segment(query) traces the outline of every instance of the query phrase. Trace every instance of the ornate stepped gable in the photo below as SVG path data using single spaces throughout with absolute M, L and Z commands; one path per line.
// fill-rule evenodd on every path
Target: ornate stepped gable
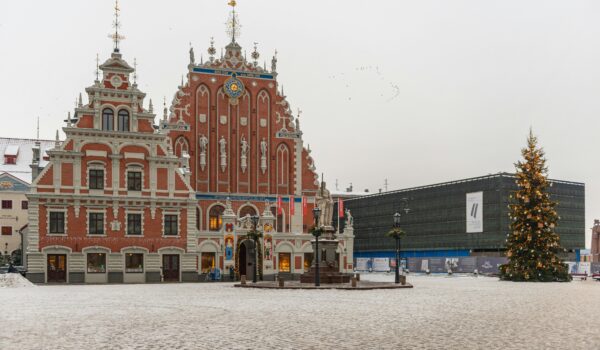
M 209 49 L 210 60 L 196 64 L 192 49 L 190 53 L 187 80 L 178 87 L 169 110 L 165 110 L 161 127 L 168 130 L 173 143 L 174 153 L 180 157 L 185 153 L 190 154 L 191 184 L 198 192 L 276 194 L 281 195 L 313 195 L 318 187 L 317 177 L 309 151 L 303 147 L 299 119 L 294 117 L 285 96 L 278 89 L 276 66 L 277 58 L 273 57 L 270 71 L 260 67 L 256 60 L 259 56 L 256 48 L 252 55 L 256 61 L 248 62 L 242 53 L 241 47 L 235 41 L 226 46 L 224 56 L 218 59 L 213 56 L 216 51 L 212 45 Z

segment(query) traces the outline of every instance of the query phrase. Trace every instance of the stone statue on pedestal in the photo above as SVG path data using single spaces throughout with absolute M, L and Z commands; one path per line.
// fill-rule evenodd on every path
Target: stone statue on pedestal
M 328 227 L 332 225 L 333 209 L 333 200 L 331 196 L 330 192 L 326 187 L 325 182 L 322 182 L 316 196 L 316 203 L 321 212 L 319 221 L 321 226 Z

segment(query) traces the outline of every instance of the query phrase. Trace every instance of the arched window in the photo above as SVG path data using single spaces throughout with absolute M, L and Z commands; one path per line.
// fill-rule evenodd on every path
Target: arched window
M 247 206 L 242 207 L 240 211 L 239 217 L 242 218 L 243 218 L 247 215 L 252 216 L 257 215 L 255 208 L 249 205 L 245 205 Z
M 189 148 L 187 140 L 183 137 L 178 137 L 175 143 L 174 150 L 174 152 L 177 157 L 182 157 L 182 156 L 184 152 L 188 154 L 189 154 Z
M 283 144 L 278 147 L 277 152 L 277 186 L 288 187 L 289 167 L 289 155 L 288 148 Z
M 223 206 L 219 205 L 215 205 L 210 209 L 209 214 L 209 230 L 212 231 L 218 231 L 221 229 L 222 225 L 222 216 L 224 212 L 225 208 Z
M 121 131 L 129 131 L 130 129 L 130 122 L 129 113 L 127 110 L 121 109 L 118 113 L 118 130 Z
M 102 116 L 102 130 L 111 130 L 111 132 L 114 128 L 113 126 L 114 120 L 114 114 L 113 110 L 109 108 L 105 108 L 103 111 Z

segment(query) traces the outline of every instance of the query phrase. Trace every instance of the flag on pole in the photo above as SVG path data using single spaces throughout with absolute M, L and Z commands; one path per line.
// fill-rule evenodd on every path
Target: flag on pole
M 295 203 L 294 196 L 290 196 L 289 201 L 289 211 L 290 215 L 294 215 L 295 213 Z
M 338 216 L 339 218 L 343 218 L 344 216 L 344 203 L 342 199 L 340 198 L 338 198 Z
M 281 215 L 282 213 L 282 198 L 283 197 L 279 196 L 277 198 L 277 205 L 278 211 L 278 215 Z
M 302 196 L 302 210 L 303 216 L 306 216 L 307 212 L 307 200 L 305 196 Z

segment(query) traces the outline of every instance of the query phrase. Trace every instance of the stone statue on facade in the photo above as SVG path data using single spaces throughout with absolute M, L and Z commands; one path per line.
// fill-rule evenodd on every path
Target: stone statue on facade
M 195 57 L 193 47 L 190 46 L 189 54 L 190 58 L 190 64 L 195 64 Z
M 222 171 L 224 172 L 227 165 L 227 152 L 226 148 L 227 146 L 227 142 L 223 136 L 222 135 L 220 141 L 219 139 L 220 151 L 220 163 Z
M 200 165 L 202 171 L 204 171 L 206 164 L 207 164 L 206 159 L 208 140 L 208 138 L 204 135 L 200 135 L 198 142 L 199 142 L 200 152 L 200 157 L 199 161 Z
M 240 141 L 241 147 L 240 166 L 244 174 L 247 167 L 247 154 L 249 149 L 249 145 L 247 141 L 246 140 L 245 135 L 242 135 L 242 137 Z
M 261 153 L 261 157 L 260 164 L 262 173 L 264 174 L 267 169 L 267 143 L 265 139 L 266 138 L 263 138 L 260 144 Z

